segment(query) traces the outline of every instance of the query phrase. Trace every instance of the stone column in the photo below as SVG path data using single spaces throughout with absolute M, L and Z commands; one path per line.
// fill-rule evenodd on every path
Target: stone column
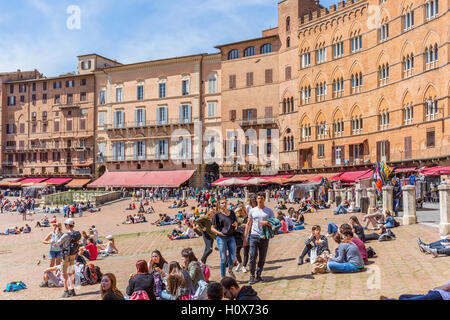
M 315 200 L 315 191 L 313 190 L 309 190 L 309 193 L 311 200 Z
M 249 199 L 249 192 L 247 187 L 244 188 L 245 199 L 245 203 L 248 203 Z
M 342 203 L 347 200 L 347 194 L 345 189 L 340 189 L 340 194 Z
M 440 223 L 439 228 L 441 236 L 442 235 L 446 235 L 450 234 L 450 185 L 446 184 L 442 184 L 438 186 L 439 193 L 440 211 Z
M 329 189 L 328 192 L 328 205 L 330 205 L 330 207 L 333 202 L 333 194 L 334 190 L 333 189 Z
M 357 188 L 359 189 L 355 189 L 356 195 L 355 203 L 355 207 L 360 208 L 361 208 L 361 203 L 362 191 L 364 190 Z
M 353 200 L 353 191 L 354 190 L 351 189 L 347 190 L 347 200 L 350 202 L 354 201 Z
M 374 188 L 369 188 L 367 189 L 367 193 L 369 200 L 369 206 L 368 213 L 370 214 L 375 212 L 376 208 L 376 192 Z
M 266 192 L 266 201 L 269 202 L 270 202 L 270 190 L 267 189 Z
M 402 187 L 403 197 L 403 225 L 408 225 L 415 224 L 417 223 L 416 208 L 416 191 L 415 186 L 411 185 L 407 185 L 407 186 Z
M 383 211 L 388 210 L 390 211 L 393 216 L 393 186 L 385 186 L 382 188 L 383 206 Z
M 187 191 L 186 190 L 182 190 L 182 201 L 186 201 L 187 199 Z

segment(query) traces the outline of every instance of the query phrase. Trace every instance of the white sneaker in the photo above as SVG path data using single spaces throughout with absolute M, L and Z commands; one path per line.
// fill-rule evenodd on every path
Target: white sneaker
M 243 266 L 242 268 L 242 272 L 245 273 L 247 273 L 248 272 L 246 268 Z
M 235 269 L 234 271 L 237 272 L 239 272 L 241 267 L 241 266 L 240 262 Z

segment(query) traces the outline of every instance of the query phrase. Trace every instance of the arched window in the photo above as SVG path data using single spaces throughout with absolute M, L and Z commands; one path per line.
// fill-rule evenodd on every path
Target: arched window
M 286 31 L 290 31 L 290 18 L 289 15 L 286 19 Z
M 287 37 L 286 43 L 286 47 L 289 48 L 290 46 L 290 37 Z
M 263 54 L 269 53 L 273 52 L 273 49 L 272 44 L 268 43 L 261 46 L 260 53 Z
M 228 60 L 236 59 L 239 58 L 239 51 L 238 49 L 235 49 L 231 50 L 228 54 Z
M 246 49 L 245 49 L 244 53 L 244 57 L 252 56 L 256 55 L 256 48 L 254 47 L 250 47 Z

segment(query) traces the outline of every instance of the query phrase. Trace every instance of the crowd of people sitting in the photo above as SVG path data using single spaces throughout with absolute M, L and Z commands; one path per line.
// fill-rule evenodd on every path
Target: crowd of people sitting
M 129 224 L 146 223 L 147 221 L 147 220 L 144 214 L 140 213 L 139 214 L 129 215 L 127 216 L 125 221 L 121 224 Z
M 31 227 L 27 224 L 23 227 L 8 227 L 5 231 L 4 233 L 0 233 L 0 235 L 14 235 L 31 233 Z

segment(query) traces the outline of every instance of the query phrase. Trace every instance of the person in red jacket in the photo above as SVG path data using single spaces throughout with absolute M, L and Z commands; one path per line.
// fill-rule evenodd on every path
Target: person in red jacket
M 91 261 L 95 261 L 97 259 L 98 255 L 98 249 L 94 238 L 90 237 L 88 240 L 88 244 L 83 248 L 80 249 L 82 255 L 84 256 Z

